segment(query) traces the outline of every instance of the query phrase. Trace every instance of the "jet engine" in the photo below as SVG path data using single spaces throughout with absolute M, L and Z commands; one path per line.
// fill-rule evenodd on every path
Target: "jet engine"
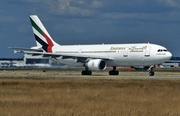
M 101 70 L 101 71 L 106 69 L 107 64 L 106 63 L 104 60 L 100 59 L 91 59 L 93 60 L 89 60 L 85 65 L 89 70 Z

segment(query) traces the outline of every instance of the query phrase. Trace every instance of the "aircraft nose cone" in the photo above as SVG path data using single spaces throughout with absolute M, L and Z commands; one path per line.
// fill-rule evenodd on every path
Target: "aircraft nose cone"
M 166 56 L 167 56 L 168 59 L 171 59 L 172 55 L 169 51 Z

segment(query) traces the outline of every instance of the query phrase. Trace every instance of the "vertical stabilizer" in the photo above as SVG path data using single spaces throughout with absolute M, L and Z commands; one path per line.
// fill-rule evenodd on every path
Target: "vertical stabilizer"
M 37 46 L 42 46 L 43 50 L 47 52 L 52 52 L 52 47 L 56 45 L 60 45 L 56 43 L 51 37 L 45 28 L 40 20 L 37 15 L 30 15 L 30 19 L 32 26 L 33 31 L 36 41 Z

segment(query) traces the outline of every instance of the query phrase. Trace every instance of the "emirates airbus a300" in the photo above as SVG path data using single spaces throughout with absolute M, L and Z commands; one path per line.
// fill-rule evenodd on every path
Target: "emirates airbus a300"
M 82 71 L 82 75 L 92 75 L 92 71 L 95 70 L 103 71 L 104 70 L 108 67 L 112 67 L 112 71 L 109 71 L 109 75 L 119 75 L 119 73 L 116 69 L 116 67 L 121 66 L 139 66 L 150 67 L 149 70 L 149 75 L 153 77 L 154 73 L 152 65 L 154 65 L 162 63 L 168 61 L 172 56 L 172 54 L 164 47 L 160 45 L 152 44 L 148 43 L 126 44 L 108 44 L 86 45 L 60 45 L 53 40 L 43 25 L 37 15 L 30 15 L 30 19 L 37 46 L 31 48 L 27 48 L 11 47 L 13 49 L 19 52 L 21 52 L 27 54 L 31 54 L 32 56 L 36 55 L 40 55 L 43 57 L 47 57 L 53 59 L 58 62 L 69 65 L 85 67 L 85 70 Z

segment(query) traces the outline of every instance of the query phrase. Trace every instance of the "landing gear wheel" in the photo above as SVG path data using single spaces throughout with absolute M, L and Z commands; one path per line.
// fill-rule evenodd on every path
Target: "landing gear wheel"
M 154 76 L 154 73 L 155 75 L 153 68 L 154 70 L 154 65 L 153 65 L 150 67 L 149 76 Z
M 154 76 L 155 73 L 152 71 L 150 71 L 149 74 L 149 76 Z
M 92 75 L 92 71 L 84 70 L 80 73 L 83 75 Z
M 119 71 L 115 71 L 111 70 L 113 71 L 109 71 L 109 75 L 119 75 Z
M 116 66 L 113 66 L 113 70 L 109 71 L 109 75 L 119 75 L 119 71 L 116 71 Z

